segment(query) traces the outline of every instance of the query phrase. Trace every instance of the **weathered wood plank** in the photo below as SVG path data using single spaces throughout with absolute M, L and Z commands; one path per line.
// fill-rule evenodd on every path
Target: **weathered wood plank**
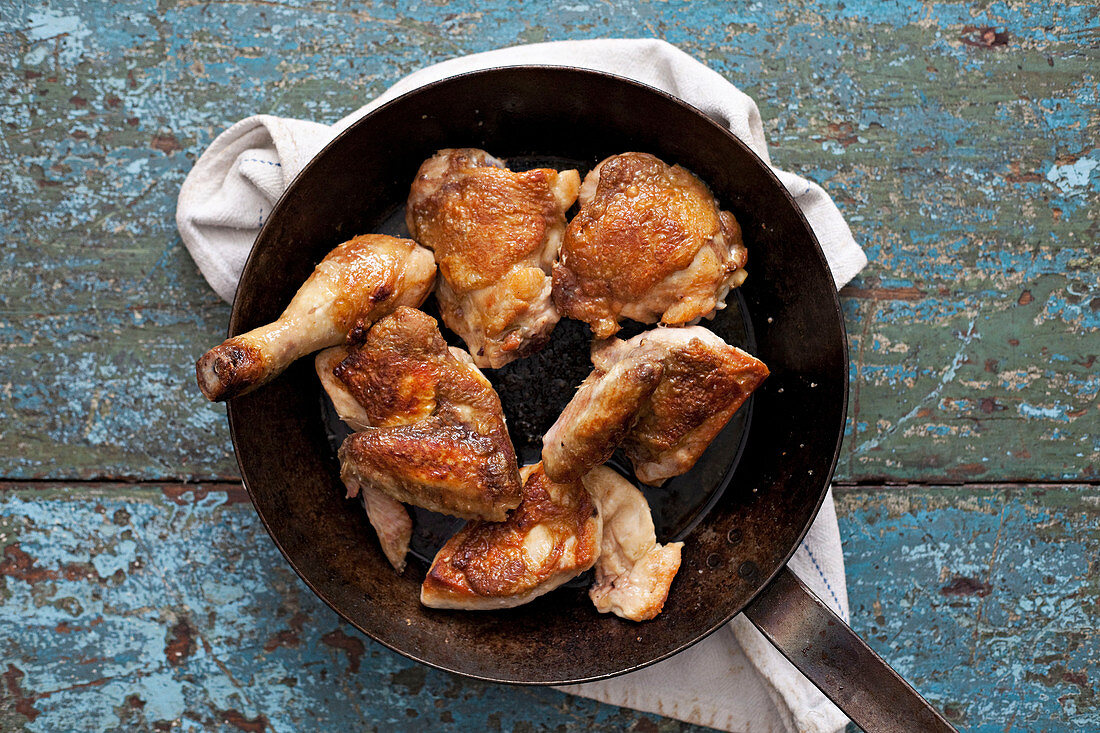
M 441 58 L 521 41 L 574 37 L 657 35 L 679 44 L 737 82 L 760 101 L 777 162 L 818 179 L 837 197 L 874 263 L 844 294 L 853 356 L 852 419 L 840 478 L 870 480 L 1095 478 L 1100 454 L 1097 396 L 1100 158 L 1096 72 L 1100 10 L 1086 0 L 1049 7 L 1037 1 L 977 7 L 959 1 L 905 8 L 863 0 L 833 4 L 795 2 L 741 10 L 722 3 L 611 2 L 551 8 L 454 0 L 402 8 L 373 3 L 146 3 L 126 6 L 68 1 L 0 8 L 0 166 L 0 446 L 0 475 L 11 477 L 233 478 L 236 474 L 221 409 L 203 404 L 192 385 L 191 361 L 222 334 L 228 310 L 207 290 L 180 245 L 172 220 L 177 189 L 192 161 L 219 130 L 256 110 L 332 122 L 406 72 Z
M 869 642 L 921 691 L 939 702 L 962 730 L 1085 730 L 1100 727 L 1100 633 L 1095 626 L 1100 609 L 1100 505 L 1095 486 L 964 486 L 941 488 L 911 487 L 839 489 L 836 493 L 846 561 L 853 623 Z
M 224 329 L 229 311 L 205 286 L 178 240 L 172 219 L 177 189 L 195 157 L 222 128 L 257 110 L 331 122 L 426 62 L 518 42 L 603 36 L 662 36 L 711 64 L 759 100 L 777 163 L 819 180 L 839 200 L 873 265 L 842 294 L 852 351 L 852 412 L 840 480 L 907 481 L 1096 480 L 1100 446 L 1098 425 L 1100 120 L 1096 75 L 1100 53 L 1100 8 L 1090 2 L 929 3 L 908 7 L 857 0 L 831 4 L 801 1 L 742 8 L 711 0 L 558 5 L 453 0 L 400 7 L 371 2 L 87 3 L 70 0 L 0 7 L 0 478 L 232 479 L 236 475 L 221 407 L 205 405 L 192 386 L 191 363 Z M 464 728 L 680 730 L 674 723 L 551 693 L 475 684 L 413 665 L 341 625 L 285 567 L 240 495 L 222 485 L 148 487 L 59 483 L 9 486 L 0 504 L 0 603 L 1 657 L 0 727 L 154 729 L 162 719 L 186 728 L 271 729 L 361 726 L 389 729 Z M 855 624 L 886 657 L 969 730 L 1100 728 L 1097 552 L 1100 548 L 1095 486 L 1063 487 L 843 487 L 838 493 Z
M 542 689 L 518 688 L 480 683 L 428 669 L 391 652 L 346 625 L 299 581 L 273 546 L 240 487 L 161 485 L 153 488 L 102 484 L 37 484 L 0 489 L 0 660 L 0 730 L 63 730 L 311 730 L 588 730 L 592 728 L 681 731 L 700 729 Z
M 688 726 L 543 690 L 512 688 L 469 681 L 416 665 L 374 643 L 343 623 L 295 577 L 271 543 L 239 487 L 221 485 L 40 484 L 6 484 L 0 494 L 0 656 L 6 663 L 0 693 L 0 728 L 144 730 L 175 724 L 187 729 L 310 730 L 344 727 L 392 730 L 589 730 L 687 730 Z M 837 498 L 849 576 L 852 624 L 914 685 L 946 710 L 961 729 L 970 731 L 1094 729 L 1100 725 L 1100 634 L 1094 624 L 1100 608 L 1100 507 L 1093 487 L 970 487 L 840 488 Z

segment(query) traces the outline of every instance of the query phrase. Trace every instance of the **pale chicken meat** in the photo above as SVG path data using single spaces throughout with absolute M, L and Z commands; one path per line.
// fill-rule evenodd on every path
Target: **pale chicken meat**
M 435 319 L 413 308 L 401 307 L 372 325 L 361 343 L 355 343 L 333 373 L 363 410 L 362 418 L 370 426 L 346 438 L 338 453 L 344 471 L 362 485 L 370 486 L 399 501 L 459 517 L 501 521 L 519 504 L 522 487 L 517 462 L 497 393 L 481 372 L 444 342 Z
M 350 497 L 358 496 L 370 523 L 376 532 L 381 549 L 393 568 L 399 573 L 404 571 L 413 528 L 411 517 L 403 504 L 374 487 L 361 482 L 358 474 L 344 463 L 341 470 L 341 476 Z
M 542 455 L 547 472 L 554 480 L 570 480 L 605 462 L 620 444 L 633 464 L 639 480 L 655 485 L 689 470 L 741 405 L 769 374 L 762 361 L 727 343 L 702 326 L 678 328 L 658 328 L 625 341 L 614 339 L 594 344 L 592 357 L 594 369 L 545 436 Z
M 524 483 L 522 501 L 504 522 L 471 521 L 444 544 L 434 559 L 421 588 L 421 602 L 428 607 L 473 610 L 490 610 L 518 606 L 550 591 L 591 568 L 599 556 L 602 525 L 600 513 L 581 481 L 557 483 L 547 479 L 541 463 L 523 468 Z
M 561 315 L 587 322 L 600 339 L 616 334 L 622 317 L 648 324 L 688 325 L 723 308 L 729 290 L 744 282 L 747 253 L 738 223 L 731 213 L 721 210 L 712 193 L 694 174 L 677 165 L 672 167 L 650 154 L 633 152 L 607 157 L 587 175 L 579 193 L 580 209 L 566 229 L 560 257 L 553 271 L 553 296 Z
M 412 520 L 404 505 L 372 486 L 360 482 L 357 475 L 343 464 L 341 474 L 349 497 L 358 496 L 370 523 L 375 531 L 384 555 L 398 573 L 404 570 L 412 533 Z M 348 356 L 348 349 L 342 345 L 320 351 L 315 358 L 315 368 L 322 385 L 342 420 L 354 430 L 364 430 L 370 427 L 370 417 L 343 383 L 334 374 L 335 367 Z
M 622 618 L 635 621 L 651 620 L 662 611 L 672 582 L 680 566 L 682 543 L 658 544 L 649 506 L 643 494 L 627 480 L 606 466 L 597 466 L 583 478 L 583 483 L 599 510 L 603 521 L 600 557 L 595 565 L 595 582 L 589 591 L 590 597 L 600 613 L 610 612 Z
M 440 270 L 437 298 L 444 323 L 465 341 L 477 366 L 496 368 L 542 348 L 560 317 L 553 304 L 551 274 L 566 226 L 565 212 L 576 201 L 580 180 L 576 170 L 535 169 L 516 173 L 481 149 L 443 149 L 421 166 L 411 187 L 406 212 L 407 227 L 417 241 L 434 251 Z
M 367 233 L 335 247 L 317 266 L 276 321 L 225 341 L 202 356 L 196 364 L 197 381 L 204 395 L 214 402 L 244 394 L 274 378 L 295 360 L 318 350 L 341 343 L 355 324 L 367 325 L 402 305 L 419 306 L 430 293 L 434 282 L 436 269 L 432 253 L 411 240 Z

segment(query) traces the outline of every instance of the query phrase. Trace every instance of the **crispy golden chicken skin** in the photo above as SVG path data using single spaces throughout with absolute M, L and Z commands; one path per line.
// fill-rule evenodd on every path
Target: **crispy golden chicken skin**
M 650 154 L 631 152 L 607 158 L 587 175 L 580 191 L 580 210 L 567 227 L 559 261 L 553 271 L 553 296 L 561 315 L 588 322 L 598 338 L 607 338 L 618 331 L 620 318 L 674 325 L 688 324 L 723 307 L 728 290 L 744 281 L 747 255 L 736 219 L 728 212 L 720 211 L 714 196 L 698 178 L 681 166 L 670 166 Z
M 663 363 L 663 378 L 642 409 L 634 426 L 621 445 L 634 466 L 637 477 L 647 484 L 658 484 L 690 469 L 734 414 L 769 375 L 769 370 L 763 362 L 741 350 L 726 344 L 717 336 L 702 326 L 683 329 L 662 329 L 647 339 L 633 339 L 627 343 L 644 341 L 651 348 L 668 347 L 668 354 Z
M 495 368 L 542 348 L 560 317 L 552 302 L 551 268 L 558 254 L 565 225 L 565 212 L 576 199 L 580 181 L 577 171 L 533 170 L 515 173 L 484 151 L 475 149 L 443 149 L 422 165 L 411 187 L 406 213 L 407 226 L 418 242 L 434 251 L 442 275 L 437 294 L 444 323 L 464 339 L 477 366 Z
M 322 385 L 342 421 L 346 423 L 353 431 L 360 431 L 371 427 L 370 418 L 365 409 L 356 399 L 334 372 L 336 368 L 349 354 L 349 349 L 344 344 L 325 349 L 317 353 L 314 360 L 315 370 Z
M 435 265 L 431 253 L 411 240 L 373 234 L 358 236 L 336 247 L 319 264 L 297 292 L 284 312 L 275 322 L 227 340 L 202 356 L 196 364 L 197 381 L 204 395 L 212 401 L 225 400 L 245 393 L 273 379 L 295 360 L 312 352 L 341 343 L 356 323 L 371 323 L 400 305 L 419 306 L 430 293 L 435 279 Z
M 370 427 L 347 438 L 338 452 L 343 467 L 360 483 L 371 486 L 397 500 L 454 516 L 502 521 L 520 501 L 521 484 L 514 450 L 508 435 L 500 402 L 490 383 L 461 351 L 447 346 L 434 319 L 414 308 L 401 307 L 372 326 L 361 343 L 351 347 L 346 358 L 333 371 L 360 407 Z
M 599 511 L 580 481 L 559 484 L 548 480 L 540 464 L 523 468 L 525 481 L 522 501 L 505 522 L 472 521 L 455 534 L 438 552 L 422 585 L 421 602 L 429 607 L 474 610 L 500 609 L 518 606 L 550 591 L 592 567 L 599 555 L 602 524 Z
M 569 480 L 583 476 L 595 466 L 604 463 L 620 443 L 633 463 L 638 479 L 653 485 L 689 470 L 736 411 L 768 375 L 768 368 L 758 359 L 726 343 L 703 326 L 679 328 L 659 328 L 639 335 L 628 341 L 610 340 L 593 344 L 593 371 L 544 437 L 542 457 L 548 474 L 556 480 Z
M 544 436 L 542 458 L 548 474 L 561 481 L 578 480 L 595 466 L 601 465 L 609 459 L 617 446 L 625 440 L 637 421 L 641 409 L 660 383 L 663 373 L 663 359 L 647 352 L 629 355 L 604 369 L 595 368 L 581 385 L 556 421 Z

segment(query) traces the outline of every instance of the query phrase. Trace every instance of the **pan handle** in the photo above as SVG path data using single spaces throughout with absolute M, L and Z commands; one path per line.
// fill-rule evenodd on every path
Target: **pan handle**
M 824 603 L 814 595 L 792 571 L 785 567 L 743 612 L 773 645 L 854 722 L 869 733 L 911 731 L 955 731 L 948 721 L 903 679 Z

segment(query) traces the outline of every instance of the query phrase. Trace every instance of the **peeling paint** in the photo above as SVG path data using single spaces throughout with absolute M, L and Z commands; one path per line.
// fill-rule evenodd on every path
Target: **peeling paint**
M 267 731 L 356 729 L 465 731 L 494 725 L 503 730 L 646 730 L 699 731 L 704 729 L 543 689 L 486 684 L 429 669 L 387 650 L 344 623 L 295 576 L 274 547 L 250 505 L 237 500 L 238 487 L 195 485 L 194 501 L 176 502 L 172 487 L 37 483 L 0 488 L 0 546 L 12 560 L 0 575 L 0 655 L 8 662 L 0 670 L 0 726 L 5 730 L 262 730 Z M 133 543 L 133 562 L 117 577 L 65 572 L 70 565 L 93 565 L 100 554 L 122 555 L 120 544 Z M 75 614 L 50 613 L 50 603 L 69 597 L 80 607 Z M 239 592 L 226 597 L 224 588 L 236 588 Z
M 1100 514 L 1096 510 L 1095 487 L 966 486 L 953 488 L 911 487 L 904 490 L 876 488 L 835 488 L 849 582 L 853 626 L 913 685 L 941 707 L 961 730 L 982 731 L 1025 730 L 1091 730 L 1100 726 L 1098 658 L 1100 635 L 1094 621 L 1100 611 L 1100 571 L 1093 560 L 1100 554 Z
M 180 482 L 238 479 L 221 406 L 206 404 L 193 386 L 193 360 L 223 336 L 229 310 L 205 285 L 175 233 L 173 215 L 179 184 L 203 148 L 229 124 L 256 111 L 331 123 L 426 63 L 526 40 L 641 36 L 666 38 L 730 78 L 758 101 L 775 162 L 818 181 L 834 196 L 872 265 L 841 294 L 852 354 L 851 416 L 837 479 L 847 482 L 1097 480 L 1100 461 L 1099 283 L 1100 126 L 1095 47 L 1100 11 L 1094 1 L 890 4 L 856 0 L 837 3 L 601 2 L 562 6 L 446 0 L 412 4 L 279 2 L 99 4 L 54 0 L 6 6 L 0 13 L 0 201 L 0 476 L 15 479 L 105 479 L 171 482 L 152 489 L 38 484 L 5 493 L 0 514 L 0 619 L 17 632 L 0 641 L 0 729 L 272 730 L 374 727 L 387 730 L 538 729 L 691 730 L 689 726 L 552 693 L 473 683 L 415 666 L 354 633 L 305 590 L 269 545 L 240 488 Z M 855 625 L 965 730 L 1097 729 L 1097 565 L 1097 500 L 1092 486 L 1074 489 L 882 488 L 838 491 Z
M 401 7 L 373 5 L 137 3 L 125 10 L 62 0 L 43 6 L 14 6 L 0 16 L 4 105 L 0 106 L 0 159 L 14 161 L 0 178 L 0 197 L 17 204 L 0 212 L 0 355 L 14 375 L 0 399 L 2 475 L 20 478 L 232 479 L 237 476 L 221 408 L 205 404 L 193 387 L 192 360 L 222 336 L 229 311 L 204 285 L 177 238 L 172 219 L 178 187 L 194 159 L 220 130 L 258 111 L 332 123 L 402 75 L 432 61 L 534 37 L 660 36 L 704 60 L 758 99 L 776 163 L 818 180 L 837 200 L 873 263 L 842 297 L 853 353 L 852 407 L 876 419 L 856 419 L 837 476 L 855 480 L 909 480 L 911 466 L 960 464 L 990 463 L 984 479 L 1084 477 L 1082 466 L 1100 465 L 1100 449 L 1080 424 L 1021 413 L 996 384 L 981 388 L 967 363 L 941 396 L 975 404 L 988 388 L 1009 410 L 948 442 L 929 442 L 921 428 L 969 418 L 947 413 L 908 418 L 917 432 L 863 433 L 881 417 L 895 426 L 914 406 L 909 397 L 929 393 L 951 357 L 944 335 L 974 322 L 987 337 L 971 357 L 976 366 L 995 358 L 1003 371 L 1038 367 L 1041 377 L 1026 387 L 1026 403 L 1082 410 L 1088 398 L 1061 391 L 1072 377 L 1100 386 L 1095 370 L 1085 367 L 1100 328 L 1096 246 L 1098 99 L 1088 33 L 1099 25 L 1094 2 L 972 6 L 952 1 L 909 7 L 867 2 L 732 7 L 723 3 L 598 3 L 584 11 L 547 7 L 521 12 L 498 0 L 471 9 L 452 0 Z M 1010 468 L 992 460 L 1004 445 L 1025 441 L 1039 426 L 1060 441 Z

